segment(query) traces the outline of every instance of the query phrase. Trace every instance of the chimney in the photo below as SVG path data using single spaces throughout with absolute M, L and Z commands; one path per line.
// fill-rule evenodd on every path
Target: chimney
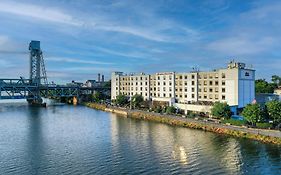
M 104 82 L 104 75 L 102 75 L 102 80 L 100 81 Z
M 100 82 L 100 73 L 98 73 L 98 82 Z

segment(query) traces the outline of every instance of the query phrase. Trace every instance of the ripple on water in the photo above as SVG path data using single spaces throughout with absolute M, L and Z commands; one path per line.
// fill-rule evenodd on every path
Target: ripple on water
M 30 108 L 26 106 L 8 107 L 0 106 L 0 174 L 106 174 L 248 174 L 252 173 L 275 174 L 280 174 L 281 168 L 281 148 L 277 146 L 243 139 L 238 139 L 202 131 L 170 126 L 164 124 L 119 117 L 113 114 L 97 111 L 81 106 L 74 107 L 70 106 L 53 106 L 49 108 Z

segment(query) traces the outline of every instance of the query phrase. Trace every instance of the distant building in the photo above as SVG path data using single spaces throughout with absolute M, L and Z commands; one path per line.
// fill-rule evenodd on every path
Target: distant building
M 274 94 L 278 95 L 279 97 L 279 101 L 281 101 L 281 86 L 278 87 L 278 88 L 274 90 Z
M 98 84 L 96 80 L 87 80 L 85 84 L 87 88 L 88 87 L 94 87 L 98 85 L 96 84 Z
M 121 72 L 113 72 L 111 79 L 111 99 L 114 100 L 118 94 L 123 94 L 130 97 L 136 94 L 139 94 L 143 96 L 145 100 L 150 100 L 153 102 L 165 102 L 170 105 L 172 105 L 186 111 L 210 112 L 211 106 L 215 101 L 227 102 L 232 108 L 234 113 L 238 108 L 242 108 L 246 105 L 252 102 L 255 98 L 255 70 L 247 68 L 244 63 L 238 63 L 233 61 L 229 63 L 227 68 L 215 70 L 210 72 L 204 72 L 196 71 L 185 73 L 166 72 L 147 75 L 143 73 L 137 74 L 125 74 Z

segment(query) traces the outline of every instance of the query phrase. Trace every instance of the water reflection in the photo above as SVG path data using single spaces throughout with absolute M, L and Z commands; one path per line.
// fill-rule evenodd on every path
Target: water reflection
M 40 168 L 45 161 L 44 158 L 45 153 L 44 150 L 45 141 L 43 136 L 44 134 L 42 130 L 42 124 L 43 126 L 42 119 L 41 108 L 28 106 L 28 113 L 27 117 L 28 123 L 27 137 L 25 146 L 26 148 L 26 156 L 25 158 L 27 163 L 29 164 L 30 170 L 33 174 L 37 174 L 40 172 Z
M 99 174 L 280 174 L 281 168 L 281 148 L 275 145 L 266 144 L 246 139 L 240 139 L 192 129 L 171 126 L 163 124 L 121 117 L 114 114 L 94 110 L 80 106 L 54 106 L 46 108 L 31 108 L 27 106 L 8 107 L 4 108 L 0 106 L 0 160 L 0 174 Z

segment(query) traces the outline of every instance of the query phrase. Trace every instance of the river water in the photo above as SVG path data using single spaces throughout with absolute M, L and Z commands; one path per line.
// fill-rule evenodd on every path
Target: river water
M 23 104 L 16 104 L 10 105 L 0 104 L 0 174 L 28 174 L 112 174 L 264 174 L 281 174 L 281 146 L 266 144 L 251 140 L 235 138 L 197 130 L 171 126 L 164 124 L 125 118 L 109 113 L 95 110 L 82 106 L 50 106 L 46 108 L 29 107 Z

